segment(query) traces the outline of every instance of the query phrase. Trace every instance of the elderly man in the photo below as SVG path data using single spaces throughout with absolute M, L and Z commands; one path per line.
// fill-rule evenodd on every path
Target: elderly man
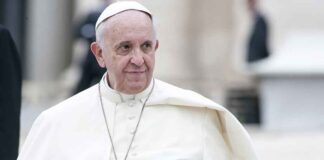
M 196 93 L 173 86 L 152 77 L 155 63 L 155 52 L 159 46 L 152 21 L 153 17 L 149 10 L 137 2 L 121 1 L 112 4 L 106 8 L 98 19 L 96 26 L 97 40 L 91 44 L 91 49 L 101 67 L 105 67 L 109 70 L 98 84 L 68 99 L 44 112 L 38 117 L 33 126 L 18 159 L 23 160 L 42 160 L 47 159 L 70 160 L 109 160 L 133 159 L 140 160 L 176 160 L 181 159 L 204 160 L 227 160 L 231 159 L 248 160 L 256 159 L 247 133 L 236 119 L 222 107 Z

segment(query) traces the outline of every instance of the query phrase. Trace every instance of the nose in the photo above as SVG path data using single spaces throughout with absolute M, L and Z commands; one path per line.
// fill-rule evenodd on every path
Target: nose
M 143 65 L 144 61 L 142 53 L 138 51 L 134 51 L 131 58 L 130 62 L 135 65 L 138 66 L 139 66 Z

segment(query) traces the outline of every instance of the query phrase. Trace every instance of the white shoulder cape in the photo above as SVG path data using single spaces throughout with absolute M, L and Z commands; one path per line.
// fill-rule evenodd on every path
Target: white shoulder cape
M 152 97 L 157 97 L 148 102 L 148 105 L 154 105 L 163 104 L 183 106 L 198 107 L 206 107 L 212 109 L 214 109 L 217 113 L 222 126 L 222 133 L 226 142 L 231 150 L 233 155 L 235 159 L 240 160 L 256 160 L 257 158 L 250 137 L 239 121 L 226 109 L 222 106 L 208 99 L 197 93 L 190 90 L 185 90 L 161 81 L 156 80 L 157 84 L 154 90 Z M 156 94 L 159 96 L 154 96 Z
M 55 139 L 65 134 L 74 134 L 69 125 L 75 125 L 76 124 L 85 126 L 85 128 L 89 127 L 95 128 L 96 122 L 98 122 L 98 113 L 92 108 L 99 105 L 98 84 L 84 91 L 43 112 L 34 123 L 32 128 L 19 155 L 18 160 L 32 160 L 55 159 L 55 153 L 50 149 L 52 145 L 56 144 Z M 223 107 L 208 99 L 192 91 L 179 88 L 156 79 L 155 80 L 155 85 L 151 97 L 147 103 L 148 106 L 161 105 L 186 106 L 193 107 L 206 107 L 216 111 L 221 123 L 221 131 L 225 141 L 230 149 L 235 160 L 257 160 L 256 155 L 249 136 L 238 120 L 228 111 Z M 61 154 L 68 151 L 63 149 Z M 87 143 L 94 143 L 91 139 Z

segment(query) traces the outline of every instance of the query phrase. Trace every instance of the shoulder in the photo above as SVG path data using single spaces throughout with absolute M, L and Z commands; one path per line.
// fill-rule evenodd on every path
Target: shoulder
M 8 30 L 4 27 L 4 26 L 0 24 L 0 30 L 1 32 L 6 31 Z
M 10 42 L 11 36 L 9 30 L 3 26 L 0 25 L 0 39 L 1 45 L 5 45 L 2 43 L 6 43 L 4 42 L 8 43 L 9 40 Z
M 157 88 L 156 86 L 156 88 L 157 92 L 162 93 L 166 93 L 176 96 L 174 95 L 179 95 L 189 96 L 197 98 L 206 100 L 211 101 L 211 100 L 196 92 L 189 89 L 187 89 L 181 88 L 176 86 L 160 80 L 156 79 Z
M 194 94 L 199 95 L 199 94 L 191 90 L 181 88 L 166 82 L 162 81 L 158 79 L 155 79 L 156 86 L 155 88 L 155 92 L 162 93 L 167 92 L 171 93 L 170 92 L 174 93 L 173 92 L 179 93 Z
M 167 83 L 157 79 L 155 79 L 156 85 L 154 89 L 153 96 L 156 97 L 153 101 L 157 101 L 151 103 L 159 104 L 164 103 L 172 105 L 177 105 L 195 107 L 205 107 L 218 110 L 224 110 L 224 108 L 218 104 L 208 98 L 207 98 L 200 94 L 191 90 L 185 89 L 180 88 L 171 84 Z
M 1 38 L 3 36 L 9 36 L 10 34 L 9 35 L 9 30 L 3 26 L 1 24 L 0 26 L 0 34 Z
M 69 116 L 74 115 L 82 114 L 83 112 L 87 112 L 87 110 L 91 110 L 91 108 L 94 104 L 96 102 L 96 98 L 98 97 L 97 89 L 97 85 L 95 85 L 91 87 L 67 99 L 59 103 L 44 111 L 42 114 L 47 117 L 51 117 L 55 118 L 60 117 L 60 119 L 64 118 L 68 118 Z

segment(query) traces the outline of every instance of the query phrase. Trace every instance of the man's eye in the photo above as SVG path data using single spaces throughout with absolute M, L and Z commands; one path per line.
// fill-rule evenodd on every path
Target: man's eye
M 132 47 L 130 44 L 123 44 L 119 45 L 116 51 L 118 55 L 126 55 L 131 51 Z
M 146 43 L 142 46 L 145 48 L 150 48 L 151 46 L 151 44 L 147 43 Z
M 152 45 L 151 43 L 144 43 L 142 46 L 142 48 L 144 52 L 148 52 L 151 51 Z
M 144 46 L 144 48 L 151 48 L 152 46 L 152 44 L 150 43 L 145 43 Z
M 124 45 L 120 47 L 122 48 L 120 49 L 125 50 L 129 50 L 130 49 L 130 45 Z

